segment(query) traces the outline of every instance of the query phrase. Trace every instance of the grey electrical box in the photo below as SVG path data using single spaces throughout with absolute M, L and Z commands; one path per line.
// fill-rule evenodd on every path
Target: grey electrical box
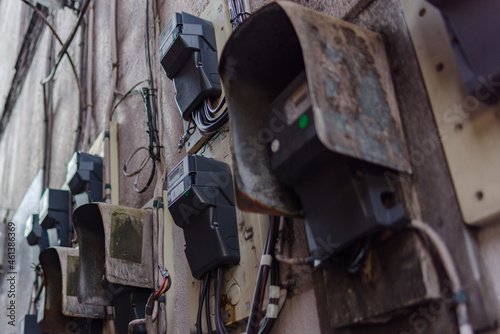
M 167 197 L 169 210 L 176 225 L 183 228 L 186 245 L 185 253 L 193 276 L 198 279 L 211 270 L 223 265 L 233 265 L 238 263 L 240 259 L 235 203 L 231 169 L 226 163 L 195 155 L 187 155 L 167 176 Z
M 214 28 L 212 23 L 186 13 L 182 12 L 174 15 L 162 32 L 159 39 L 161 65 L 167 76 L 174 82 L 175 90 L 175 100 L 184 120 L 188 120 L 192 112 L 207 98 L 212 97 L 217 98 L 221 93 L 221 85 L 218 70 L 218 59 Z

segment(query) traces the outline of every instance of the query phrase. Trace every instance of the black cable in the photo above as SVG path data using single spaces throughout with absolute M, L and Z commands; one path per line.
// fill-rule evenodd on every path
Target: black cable
M 348 272 L 352 274 L 359 272 L 363 265 L 371 246 L 371 238 L 368 238 L 365 244 L 358 253 L 353 253 L 352 257 L 352 261 L 348 264 Z
M 152 111 L 152 119 L 153 127 L 156 131 L 157 127 L 156 121 L 157 119 L 157 107 L 155 89 L 153 78 L 153 75 L 151 61 L 150 47 L 149 24 L 149 0 L 146 0 L 146 61 L 148 65 L 149 75 L 149 81 L 150 93 L 149 95 L 151 99 Z M 153 135 L 157 143 L 159 143 L 157 131 Z
M 263 256 L 271 256 L 272 260 L 269 265 L 260 265 L 256 286 L 252 303 L 252 307 L 247 326 L 247 334 L 258 333 L 268 333 L 271 329 L 275 322 L 275 318 L 268 318 L 267 315 L 262 322 L 261 320 L 263 313 L 262 309 L 263 307 L 266 288 L 269 276 L 269 286 L 277 286 L 279 280 L 278 265 L 273 257 L 278 234 L 279 221 L 279 217 L 270 216 L 270 222 L 268 234 L 263 252 Z M 269 302 L 268 309 L 271 307 L 271 303 L 275 305 L 279 305 L 279 298 L 278 300 L 270 298 Z M 271 289 L 268 289 L 269 293 L 271 293 Z
M 111 118 L 116 109 L 121 103 L 121 102 L 129 96 L 133 94 L 140 94 L 140 91 L 136 90 L 134 90 L 137 86 L 147 81 L 148 80 L 142 80 L 134 85 L 131 89 L 128 90 L 114 106 L 109 116 L 111 120 Z
M 196 326 L 197 334 L 202 334 L 202 311 L 204 303 L 206 305 L 206 309 L 208 309 L 209 299 L 209 293 L 207 297 L 207 290 L 209 291 L 210 287 L 210 273 L 206 273 L 202 278 L 200 285 L 199 304 L 198 302 L 197 319 Z M 208 321 L 207 319 L 207 325 L 208 323 L 209 319 Z
M 224 325 L 220 311 L 221 285 L 222 285 L 223 269 L 222 267 L 218 267 L 216 273 L 216 278 L 214 282 L 215 288 L 215 312 L 214 310 L 215 315 L 216 329 L 217 334 L 228 334 L 228 333 Z
M 212 333 L 211 315 L 210 312 L 210 294 L 211 272 L 207 273 L 207 285 L 205 299 L 205 314 L 207 327 L 208 333 Z
M 276 260 L 273 260 L 271 265 L 270 272 L 270 277 L 269 286 L 279 286 L 279 265 Z M 274 237 L 271 241 L 270 248 L 270 254 L 274 256 L 275 246 L 277 241 L 279 225 L 279 217 L 273 217 L 274 222 L 274 226 L 269 227 L 274 229 Z M 271 330 L 277 318 L 270 318 L 266 317 L 263 322 L 261 329 L 259 330 L 259 334 L 268 334 Z M 279 300 L 275 301 L 279 304 Z M 269 304 L 268 307 L 269 309 Z

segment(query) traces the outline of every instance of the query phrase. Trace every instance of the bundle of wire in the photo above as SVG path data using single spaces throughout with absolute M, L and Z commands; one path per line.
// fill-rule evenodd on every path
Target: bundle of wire
M 233 30 L 237 28 L 246 18 L 246 17 L 250 14 L 245 11 L 244 4 L 243 0 L 228 0 L 228 4 L 231 22 L 233 27 Z
M 203 134 L 208 137 L 222 127 L 228 120 L 228 110 L 227 106 L 225 102 L 225 95 L 216 107 L 212 107 L 210 100 L 207 98 L 192 114 L 192 119 L 199 131 Z
M 211 274 L 210 272 L 202 277 L 200 285 L 200 290 L 198 307 L 197 316 L 196 328 L 197 334 L 202 334 L 202 310 L 204 304 L 205 306 L 205 315 L 207 327 L 210 330 L 207 332 L 211 333 L 212 331 L 211 319 L 210 310 L 210 292 Z
M 270 217 L 270 226 L 263 254 L 256 285 L 250 314 L 247 327 L 247 334 L 256 333 L 262 334 L 269 333 L 274 323 L 278 313 L 279 295 L 279 289 L 278 285 L 279 277 L 278 266 L 272 258 L 274 251 L 278 232 L 279 218 L 275 217 Z M 224 271 L 223 267 L 219 267 L 214 271 L 205 275 L 201 280 L 197 318 L 196 326 L 197 334 L 202 334 L 202 313 L 203 305 L 205 305 L 206 324 L 208 329 L 208 333 L 212 333 L 213 329 L 210 316 L 210 285 L 213 276 L 215 293 L 214 304 L 214 318 L 216 334 L 228 334 L 223 321 L 221 311 L 221 296 Z M 269 300 L 267 307 L 267 313 L 264 318 L 263 310 L 265 293 L 269 275 L 270 279 L 268 292 Z
M 276 262 L 273 258 L 278 232 L 279 222 L 279 217 L 270 216 L 270 223 L 269 230 L 260 266 L 249 318 L 247 326 L 246 334 L 252 334 L 257 333 L 262 334 L 269 333 L 275 321 L 278 314 L 279 304 L 279 290 L 278 283 L 279 277 L 278 266 Z M 267 313 L 262 321 L 263 314 L 262 310 L 264 302 L 264 299 L 269 273 L 271 274 L 268 291 L 269 299 L 267 307 Z
M 201 104 L 192 114 L 192 119 L 199 131 L 206 137 L 208 137 L 223 126 L 228 120 L 228 111 L 226 103 L 225 95 L 216 107 L 212 107 L 211 101 L 207 98 Z M 246 18 L 250 14 L 246 12 L 243 0 L 228 0 L 228 4 L 230 15 L 230 19 L 234 31 Z

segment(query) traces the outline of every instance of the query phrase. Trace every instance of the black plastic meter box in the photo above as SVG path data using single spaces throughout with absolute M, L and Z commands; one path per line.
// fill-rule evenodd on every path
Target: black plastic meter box
M 187 155 L 167 176 L 167 197 L 169 210 L 176 225 L 183 228 L 186 245 L 185 253 L 193 276 L 198 279 L 211 270 L 224 265 L 233 265 L 239 263 L 240 257 L 236 213 L 231 169 L 226 163 L 195 155 Z
M 161 64 L 168 78 L 172 79 L 175 87 L 175 100 L 184 120 L 188 120 L 192 112 L 202 103 L 205 98 L 214 97 L 219 97 L 221 93 L 221 85 L 218 70 L 218 60 L 214 28 L 212 23 L 194 16 L 181 12 L 174 15 L 162 32 L 159 39 Z
M 83 194 L 87 198 L 86 203 L 91 202 L 102 202 L 103 198 L 102 183 L 102 157 L 97 156 L 81 152 L 75 152 L 67 166 L 67 172 L 66 181 L 72 193 L 75 197 L 80 194 Z

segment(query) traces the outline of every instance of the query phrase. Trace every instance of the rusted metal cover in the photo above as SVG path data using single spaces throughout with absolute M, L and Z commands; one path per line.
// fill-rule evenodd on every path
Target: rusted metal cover
M 305 69 L 317 133 L 323 145 L 334 152 L 406 173 L 411 172 L 395 95 L 383 42 L 378 34 L 290 2 L 277 2 L 265 7 L 254 14 L 231 35 L 223 51 L 219 69 L 228 101 L 230 112 L 234 174 L 238 206 L 244 210 L 290 216 L 301 215 L 299 201 L 293 192 L 278 181 L 271 171 L 268 146 L 272 133 L 280 130 L 278 123 L 284 117 L 276 110 L 268 111 L 270 104 L 285 87 L 300 73 Z M 264 126 L 264 112 L 271 112 L 277 123 Z
M 92 305 L 87 305 L 79 303 L 77 299 L 79 259 L 79 253 L 77 249 L 64 247 L 51 247 L 41 252 L 39 257 L 42 267 L 44 275 L 45 295 L 44 317 L 42 325 L 45 332 L 67 332 L 69 328 L 74 328 L 78 327 L 78 322 L 72 317 L 91 318 L 99 318 L 104 319 L 106 316 L 104 307 Z
M 91 203 L 78 207 L 73 214 L 73 220 L 78 237 L 80 254 L 80 283 L 78 291 L 78 299 L 82 302 L 95 305 L 111 305 L 113 294 L 119 292 L 122 288 L 113 284 L 146 288 L 153 288 L 152 247 L 152 214 L 144 210 L 101 203 Z

